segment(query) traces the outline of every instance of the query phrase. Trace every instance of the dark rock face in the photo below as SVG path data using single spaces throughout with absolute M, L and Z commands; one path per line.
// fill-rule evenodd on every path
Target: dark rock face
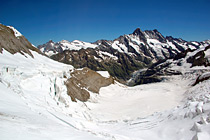
M 146 65 L 151 62 L 145 58 L 145 63 L 140 62 L 134 58 L 126 54 L 115 51 L 112 51 L 117 54 L 115 54 L 115 58 L 110 58 L 106 53 L 104 54 L 100 54 L 100 52 L 101 51 L 89 48 L 87 49 L 82 49 L 78 51 L 72 50 L 67 50 L 62 53 L 59 53 L 55 55 L 51 56 L 51 58 L 60 62 L 73 65 L 76 68 L 80 68 L 87 67 L 91 69 L 96 71 L 105 70 L 109 72 L 111 76 L 117 77 L 119 79 L 125 80 L 129 79 L 131 73 L 135 70 L 137 70 L 146 66 Z
M 166 39 L 160 32 L 159 33 L 157 29 L 156 29 L 152 31 L 150 30 L 146 30 L 145 33 L 150 37 L 148 38 L 155 39 L 156 39 L 163 43 L 166 43 Z
M 205 73 L 197 77 L 196 82 L 195 80 L 195 84 L 194 82 L 192 86 L 194 86 L 201 82 L 205 81 L 206 80 L 210 79 L 210 73 L 208 72 L 209 73 Z
M 170 69 L 170 65 L 171 63 L 165 61 L 167 60 L 161 60 L 163 61 L 160 61 L 154 64 L 145 71 L 143 71 L 136 76 L 134 80 L 127 84 L 131 86 L 132 86 L 136 85 L 152 83 L 156 82 L 160 82 L 165 79 L 165 76 L 177 75 L 181 75 L 181 72 L 173 70 Z
M 205 50 L 206 52 L 209 48 L 210 50 L 210 46 L 208 46 L 203 50 L 198 52 L 193 56 L 192 56 L 187 59 L 187 62 L 192 64 L 191 68 L 192 67 L 197 66 L 206 66 L 204 67 L 210 66 L 210 62 L 209 62 L 208 58 L 205 58 Z
M 112 77 L 108 78 L 103 77 L 98 73 L 89 69 L 90 68 L 84 68 L 81 70 L 76 70 L 73 72 L 71 74 L 72 77 L 66 81 L 67 90 L 67 94 L 71 97 L 72 101 L 76 101 L 76 99 L 77 99 L 84 102 L 88 100 L 90 96 L 89 90 L 90 91 L 94 93 L 99 93 L 99 91 L 101 87 L 109 86 L 109 85 L 114 83 L 114 79 Z
M 15 36 L 15 32 L 10 28 L 1 24 L 0 25 L 0 51 L 1 53 L 3 48 L 4 49 L 11 53 L 12 54 L 18 53 L 17 52 L 22 54 L 25 53 L 26 53 L 33 57 L 33 56 L 29 50 L 38 51 L 36 52 L 41 53 L 38 48 L 33 47 L 31 43 L 23 36 L 19 36 L 17 37 Z

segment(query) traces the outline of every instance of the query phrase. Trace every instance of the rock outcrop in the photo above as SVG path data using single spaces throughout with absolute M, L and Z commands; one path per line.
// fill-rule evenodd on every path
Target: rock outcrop
M 84 68 L 80 70 L 76 70 L 71 73 L 71 78 L 66 81 L 67 90 L 67 94 L 71 97 L 72 101 L 76 101 L 76 99 L 77 99 L 84 102 L 88 100 L 90 97 L 90 91 L 94 93 L 99 93 L 100 88 L 103 87 L 107 86 L 114 83 L 114 79 L 112 77 L 106 78 L 102 76 L 98 73 L 88 68 Z
M 41 51 L 33 46 L 30 42 L 13 27 L 9 26 L 5 26 L 1 24 L 0 25 L 0 53 L 4 49 L 11 53 L 12 54 L 19 53 L 24 54 L 24 53 L 28 54 L 33 57 L 32 53 L 28 50 L 32 50 L 35 51 L 39 53 L 41 53 Z

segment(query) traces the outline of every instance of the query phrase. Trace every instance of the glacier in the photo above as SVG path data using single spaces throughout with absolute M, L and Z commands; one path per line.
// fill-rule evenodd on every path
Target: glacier
M 72 102 L 70 97 L 66 94 L 67 90 L 65 84 L 66 79 L 71 77 L 69 72 L 74 71 L 74 67 L 54 61 L 31 50 L 34 58 L 27 54 L 23 55 L 17 53 L 13 55 L 5 50 L 0 54 L 0 92 L 1 96 L 0 101 L 0 135 L 1 139 L 10 140 L 14 139 L 45 140 L 47 139 L 52 140 L 62 139 L 89 140 L 107 139 L 114 140 L 175 140 L 179 139 L 188 140 L 210 140 L 210 79 L 193 86 L 190 85 L 196 80 L 196 75 L 187 73 L 183 75 L 171 76 L 168 80 L 158 83 L 146 84 L 133 87 L 128 87 L 117 82 L 107 87 L 101 88 L 99 94 L 91 93 L 91 98 L 86 102 Z M 99 72 L 101 75 L 108 76 L 107 72 Z M 187 65 L 185 65 L 185 72 Z

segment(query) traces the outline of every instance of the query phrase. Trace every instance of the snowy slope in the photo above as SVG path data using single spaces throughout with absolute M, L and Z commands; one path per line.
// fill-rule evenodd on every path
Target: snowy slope
M 65 115 L 65 102 L 69 102 L 63 99 L 63 98 L 71 100 L 66 94 L 62 95 L 62 93 L 67 93 L 64 84 L 64 75 L 68 76 L 69 70 L 73 70 L 72 66 L 61 64 L 39 54 L 33 51 L 34 59 L 29 56 L 27 58 L 21 54 L 17 54 L 13 55 L 4 50 L 2 55 L 0 53 L 0 92 L 1 96 L 0 107 L 0 135 L 1 139 L 7 140 L 18 139 L 31 139 L 35 140 L 46 139 L 78 139 L 82 140 L 85 139 L 100 139 L 93 135 L 80 131 L 72 125 L 61 118 L 57 117 L 60 115 L 66 117 L 69 115 Z
M 59 139 L 92 140 L 96 139 L 133 140 L 174 140 L 181 139 L 186 140 L 191 139 L 208 140 L 210 136 L 210 98 L 209 94 L 210 80 L 205 81 L 193 87 L 189 86 L 195 81 L 196 74 L 189 74 L 190 67 L 186 75 L 180 76 L 172 76 L 169 81 L 159 83 L 129 87 L 116 83 L 109 86 L 101 88 L 99 95 L 95 94 L 91 94 L 91 99 L 87 102 L 72 102 L 70 98 L 66 93 L 66 88 L 64 83 L 67 79 L 64 77 L 70 77 L 70 70 L 74 70 L 72 66 L 67 65 L 56 62 L 46 57 L 40 55 L 32 51 L 34 58 L 24 56 L 20 54 L 12 55 L 4 50 L 0 57 L 0 91 L 1 96 L 0 107 L 0 137 L 7 140 L 18 139 L 50 139 L 48 140 Z M 106 77 L 108 75 L 104 72 L 98 72 Z

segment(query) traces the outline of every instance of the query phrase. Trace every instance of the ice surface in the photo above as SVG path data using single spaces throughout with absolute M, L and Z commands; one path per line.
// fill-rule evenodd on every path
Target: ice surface
M 94 114 L 99 118 L 104 121 L 118 120 L 127 120 L 125 119 L 131 120 L 135 119 L 139 117 L 145 117 L 154 113 L 155 112 L 159 112 L 174 108 L 175 107 L 180 104 L 181 101 L 186 87 L 183 87 L 186 85 L 181 82 L 180 80 L 178 84 L 174 81 L 172 82 L 156 83 L 154 84 L 142 85 L 134 87 L 125 87 L 119 84 L 112 85 L 108 87 L 101 88 L 96 104 L 91 104 L 87 103 L 88 107 L 90 108 L 90 112 Z M 174 92 L 178 92 L 175 95 Z M 110 102 L 110 104 L 108 103 L 106 102 Z
M 75 140 L 96 140 L 100 139 L 113 140 L 175 140 L 179 139 L 186 140 L 192 140 L 196 139 L 201 140 L 209 139 L 210 135 L 210 80 L 203 81 L 193 87 L 189 86 L 196 78 L 195 71 L 203 68 L 201 67 L 192 69 L 185 63 L 180 67 L 174 67 L 173 69 L 181 70 L 184 74 L 180 76 L 169 77 L 170 80 L 159 83 L 150 84 L 133 87 L 128 87 L 116 82 L 110 86 L 101 88 L 98 94 L 91 93 L 91 98 L 86 102 L 72 102 L 70 97 L 66 94 L 67 90 L 65 86 L 65 82 L 70 76 L 70 71 L 75 70 L 72 66 L 63 64 L 52 60 L 35 52 L 32 52 L 34 59 L 28 55 L 24 56 L 18 53 L 13 55 L 4 50 L 0 55 L 0 139 L 11 140 L 15 139 L 20 140 L 24 139 L 35 140 L 55 140 L 59 139 L 64 140 L 70 139 Z M 101 74 L 108 77 L 107 72 L 98 72 Z M 209 66 L 204 69 L 209 71 Z

